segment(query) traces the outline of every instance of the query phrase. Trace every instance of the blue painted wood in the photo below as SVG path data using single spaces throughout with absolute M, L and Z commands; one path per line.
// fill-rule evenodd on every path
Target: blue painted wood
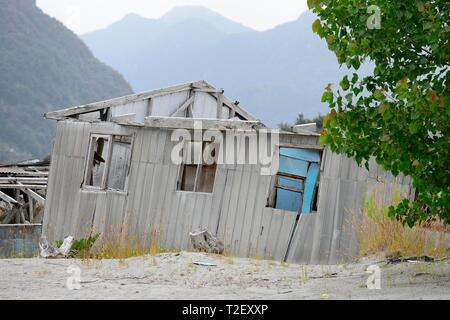
M 280 155 L 302 160 L 309 162 L 314 162 L 319 163 L 320 161 L 320 152 L 315 150 L 309 150 L 305 149 L 293 148 L 281 147 L 280 150 Z
M 317 163 L 311 163 L 308 172 L 307 177 L 305 183 L 304 199 L 303 203 L 302 212 L 304 214 L 308 214 L 311 212 L 312 202 L 313 202 L 314 190 L 316 185 L 319 172 L 321 166 Z
M 311 212 L 314 190 L 317 180 L 320 168 L 320 153 L 319 151 L 294 148 L 281 147 L 280 151 L 279 172 L 306 178 L 305 185 L 300 181 L 296 181 L 291 179 L 282 178 L 278 177 L 278 184 L 303 190 L 304 188 L 304 194 L 293 192 L 288 190 L 278 189 L 275 207 L 279 209 L 296 212 L 300 211 L 307 214 Z
M 302 201 L 302 195 L 303 194 L 283 189 L 277 189 L 277 191 L 276 208 L 288 211 L 292 211 L 293 213 L 297 213 L 301 207 Z
M 276 208 L 285 210 L 289 211 L 298 212 L 301 207 L 302 199 L 302 193 L 293 192 L 288 190 L 281 189 L 277 189 L 276 205 L 275 206 Z M 299 189 L 299 190 L 303 190 L 304 186 L 302 181 L 295 180 L 282 177 L 278 177 L 278 184 L 282 186 Z
M 303 190 L 304 186 L 303 187 L 303 182 L 299 180 L 295 180 L 283 177 L 278 177 L 278 184 L 284 186 L 298 189 Z
M 291 158 L 284 156 L 280 156 L 279 167 L 279 172 L 295 175 L 303 177 L 306 177 L 308 168 L 308 163 L 307 161 L 299 160 L 292 158 Z

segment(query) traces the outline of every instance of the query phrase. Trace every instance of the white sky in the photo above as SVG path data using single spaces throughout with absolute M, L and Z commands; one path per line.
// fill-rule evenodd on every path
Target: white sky
M 37 4 L 43 11 L 59 20 L 76 33 L 81 34 L 103 28 L 120 19 L 128 13 L 134 13 L 151 18 L 159 18 L 175 6 L 184 5 L 200 5 L 211 9 L 230 19 L 260 31 L 272 28 L 285 22 L 294 20 L 299 17 L 301 13 L 307 9 L 306 0 L 37 0 Z

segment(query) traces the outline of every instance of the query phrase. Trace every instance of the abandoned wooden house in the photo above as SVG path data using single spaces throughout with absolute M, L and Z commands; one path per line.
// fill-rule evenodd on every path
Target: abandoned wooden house
M 347 260 L 357 253 L 358 245 L 352 219 L 360 213 L 366 199 L 370 196 L 391 199 L 397 191 L 403 197 L 410 197 L 412 192 L 409 177 L 393 177 L 371 161 L 369 170 L 359 167 L 355 161 L 333 153 L 319 145 L 319 135 L 306 127 L 298 129 L 298 133 L 282 132 L 270 141 L 276 148 L 267 150 L 278 164 L 275 171 L 263 174 L 264 164 L 250 160 L 249 142 L 253 133 L 258 142 L 270 132 L 264 125 L 217 89 L 204 80 L 48 113 L 45 118 L 58 120 L 52 153 L 44 217 L 43 232 L 50 242 L 71 235 L 81 239 L 95 233 L 100 233 L 102 241 L 115 241 L 148 247 L 154 245 L 168 249 L 191 250 L 192 246 L 189 237 L 190 232 L 207 229 L 224 243 L 226 251 L 235 256 L 272 258 L 277 260 L 301 263 L 324 264 Z M 232 136 L 232 141 L 237 141 L 235 157 L 245 158 L 243 163 L 230 161 L 218 162 L 217 156 L 231 140 L 207 139 L 194 133 L 200 121 L 202 133 L 211 130 Z M 173 134 L 177 129 L 194 134 L 182 142 L 181 161 L 173 161 L 173 153 L 180 141 L 173 141 Z M 212 161 L 189 162 L 187 154 L 197 159 L 198 149 L 202 150 L 212 146 Z

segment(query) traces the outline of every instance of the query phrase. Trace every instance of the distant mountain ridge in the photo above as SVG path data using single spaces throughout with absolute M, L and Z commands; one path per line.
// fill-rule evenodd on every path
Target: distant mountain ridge
M 77 105 L 132 93 L 132 89 L 119 73 L 97 60 L 83 42 L 73 33 L 56 20 L 46 15 L 37 7 L 34 0 L 0 0 L 0 146 L 0 163 L 42 157 L 49 154 L 52 144 L 54 123 L 43 118 L 44 112 L 64 107 Z
M 170 25 L 174 25 L 191 20 L 202 20 L 217 29 L 228 34 L 238 33 L 243 32 L 250 32 L 254 30 L 239 23 L 232 21 L 213 11 L 204 7 L 198 6 L 179 6 L 174 8 L 164 15 L 160 20 Z
M 136 92 L 197 79 L 204 79 L 219 87 L 224 88 L 228 96 L 241 101 L 243 107 L 269 125 L 274 126 L 281 121 L 293 121 L 301 111 L 306 117 L 328 112 L 326 105 L 321 103 L 321 96 L 328 83 L 338 83 L 346 70 L 340 69 L 334 54 L 328 50 L 326 43 L 311 31 L 311 24 L 317 18 L 308 10 L 296 20 L 263 32 L 252 31 L 232 32 L 240 28 L 232 27 L 234 22 L 230 21 L 225 25 L 211 22 L 211 17 L 218 17 L 216 13 L 208 14 L 208 19 L 202 18 L 209 9 L 195 7 L 188 9 L 176 8 L 160 19 L 148 19 L 135 16 L 128 16 L 105 29 L 80 36 L 98 58 L 118 70 L 130 83 Z M 220 22 L 227 18 L 221 17 Z

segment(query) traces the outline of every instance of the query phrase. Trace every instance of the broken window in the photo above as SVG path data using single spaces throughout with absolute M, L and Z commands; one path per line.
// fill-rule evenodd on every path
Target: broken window
M 107 182 L 107 187 L 111 189 L 119 190 L 123 191 L 126 189 L 128 174 L 130 166 L 131 150 L 131 136 L 120 136 L 114 135 L 112 141 L 112 145 L 111 160 L 109 168 L 109 172 Z
M 107 163 L 109 156 L 109 136 L 99 135 L 93 135 L 91 138 L 89 150 L 89 158 L 87 166 L 85 181 L 85 185 L 94 187 L 99 188 L 103 188 L 105 183 L 106 177 L 106 169 Z
M 294 148 L 280 147 L 279 152 L 279 171 L 274 177 L 266 206 L 294 212 L 309 213 L 314 209 L 317 191 L 317 182 L 320 166 L 320 155 L 319 151 Z
M 97 189 L 111 189 L 124 191 L 126 187 L 130 165 L 131 155 L 131 136 L 109 135 L 92 135 L 90 141 L 88 159 L 84 186 L 91 187 Z
M 208 193 L 212 193 L 216 174 L 217 164 L 217 159 L 216 159 L 218 144 L 207 142 L 187 142 L 185 147 L 183 150 L 183 163 L 180 169 L 180 178 L 178 182 L 177 190 L 186 191 Z M 207 159 L 204 159 L 203 154 L 207 154 Z

